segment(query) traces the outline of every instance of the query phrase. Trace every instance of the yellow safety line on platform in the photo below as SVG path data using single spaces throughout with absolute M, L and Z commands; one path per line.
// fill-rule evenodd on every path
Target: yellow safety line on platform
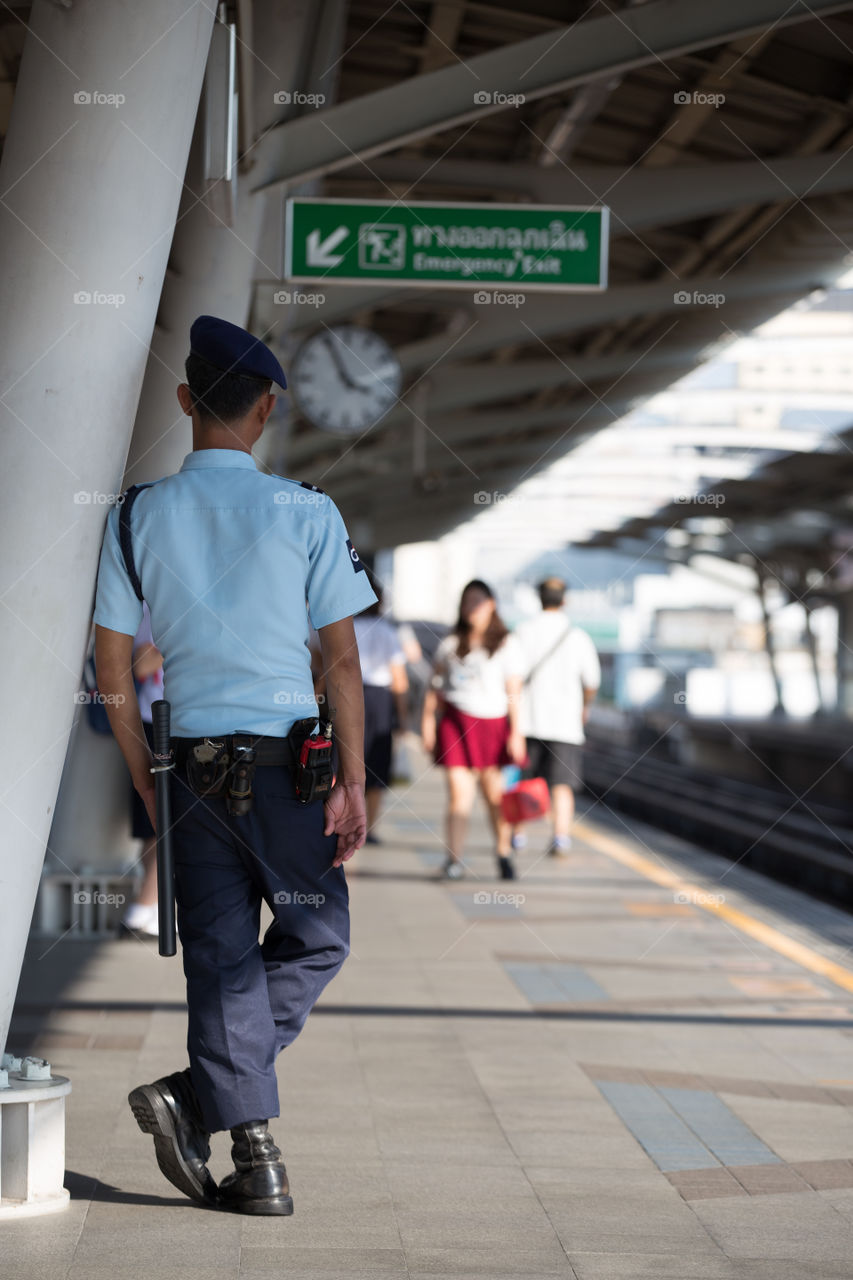
M 823 956 L 773 927 L 746 913 L 717 900 L 712 891 L 685 882 L 680 876 L 632 849 L 622 841 L 578 821 L 574 827 L 575 834 L 594 848 L 658 884 L 684 894 L 689 902 L 720 917 L 737 929 L 805 968 L 826 978 L 844 990 L 853 993 L 853 971 Z

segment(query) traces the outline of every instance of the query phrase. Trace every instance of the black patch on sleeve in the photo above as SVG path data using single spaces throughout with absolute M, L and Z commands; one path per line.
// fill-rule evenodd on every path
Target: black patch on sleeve
M 346 543 L 352 564 L 355 572 L 361 572 L 365 571 L 365 566 L 361 561 L 351 539 L 348 538 Z
M 311 491 L 321 494 L 325 494 L 325 491 L 317 485 L 307 482 L 299 482 L 301 487 L 305 488 Z

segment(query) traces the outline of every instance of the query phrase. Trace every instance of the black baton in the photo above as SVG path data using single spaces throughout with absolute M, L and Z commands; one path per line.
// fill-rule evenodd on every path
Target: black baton
M 170 775 L 175 766 L 170 744 L 170 705 L 168 701 L 159 700 L 152 703 L 153 748 L 153 765 L 151 771 L 155 776 L 156 800 L 156 848 L 158 904 L 159 954 L 167 957 L 176 955 L 176 934 L 174 876 L 174 861 L 171 836 Z

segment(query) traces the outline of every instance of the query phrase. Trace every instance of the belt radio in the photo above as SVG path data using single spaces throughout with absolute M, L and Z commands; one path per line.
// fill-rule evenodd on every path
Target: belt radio
M 332 726 L 330 721 L 321 721 L 319 733 L 303 733 L 306 725 L 313 727 L 313 720 L 296 722 L 291 731 L 296 760 L 294 781 L 296 794 L 301 803 L 307 804 L 319 797 L 328 795 L 334 784 Z

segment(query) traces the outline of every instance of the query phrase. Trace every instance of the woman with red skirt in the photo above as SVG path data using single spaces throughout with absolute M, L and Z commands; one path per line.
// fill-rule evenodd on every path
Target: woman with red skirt
M 499 616 L 493 591 L 483 582 L 475 579 L 463 589 L 456 625 L 437 650 L 432 684 L 424 703 L 422 730 L 424 747 L 446 771 L 448 792 L 446 843 L 448 855 L 442 874 L 454 880 L 463 874 L 462 853 L 478 781 L 487 807 L 495 837 L 498 872 L 503 879 L 515 878 L 510 849 L 511 830 L 501 817 L 500 804 L 502 789 L 501 766 L 508 763 L 522 764 L 526 755 L 525 739 L 517 727 L 524 661 L 520 648 Z

